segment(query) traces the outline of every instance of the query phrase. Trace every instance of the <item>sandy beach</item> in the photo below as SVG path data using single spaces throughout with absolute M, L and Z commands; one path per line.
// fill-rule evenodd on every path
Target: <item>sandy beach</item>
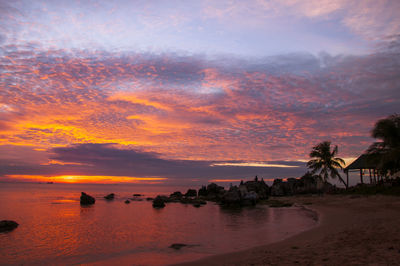
M 310 230 L 299 234 L 279 242 L 238 252 L 212 256 L 194 262 L 184 263 L 179 265 L 400 265 L 400 197 L 382 196 L 356 196 L 326 195 L 324 196 L 302 196 L 279 199 L 294 202 L 298 205 L 314 210 L 318 213 L 318 225 Z

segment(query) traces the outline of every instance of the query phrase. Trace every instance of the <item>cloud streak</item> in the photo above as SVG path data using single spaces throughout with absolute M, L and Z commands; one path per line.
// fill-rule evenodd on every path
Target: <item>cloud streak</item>
M 262 166 L 245 165 L 241 162 L 234 161 L 226 162 L 162 159 L 159 154 L 129 149 L 121 149 L 112 144 L 81 144 L 65 147 L 51 149 L 50 163 L 32 166 L 2 165 L 0 175 L 6 178 L 19 180 L 30 179 L 39 179 L 46 176 L 55 181 L 74 182 L 89 180 L 96 182 L 112 181 L 117 182 L 156 182 L 160 184 L 165 183 L 179 185 L 185 184 L 190 185 L 195 180 L 198 185 L 204 184 L 209 180 L 216 178 L 222 180 L 233 178 L 250 178 L 257 174 L 269 178 L 282 174 L 286 176 L 296 176 L 304 171 L 304 163 L 294 162 L 272 162 L 266 163 Z M 30 168 L 29 175 L 25 172 Z M 4 164 L 4 160 L 0 161 Z

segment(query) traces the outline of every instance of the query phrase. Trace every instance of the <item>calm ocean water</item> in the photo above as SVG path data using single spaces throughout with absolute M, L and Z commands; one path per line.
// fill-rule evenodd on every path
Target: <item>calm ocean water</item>
M 146 196 L 154 196 L 158 194 L 167 194 L 180 189 L 168 187 L 144 187 L 120 185 L 33 184 L 14 184 L 0 183 L 0 220 L 8 219 L 17 221 L 20 225 L 16 230 L 8 233 L 0 233 L 0 265 L 11 265 L 88 264 L 109 261 L 122 256 L 129 256 L 131 265 L 161 265 L 198 259 L 205 256 L 245 249 L 264 244 L 278 241 L 299 232 L 310 228 L 316 224 L 310 212 L 297 208 L 271 208 L 260 206 L 238 210 L 226 210 L 211 202 L 200 208 L 178 203 L 170 203 L 163 209 L 153 209 L 150 201 L 133 201 L 129 204 L 123 203 L 127 198 L 131 198 L 133 193 L 140 193 Z M 95 205 L 88 207 L 79 206 L 80 191 L 84 191 L 96 197 Z M 184 243 L 190 245 L 177 251 L 168 247 L 174 243 Z M 109 202 L 102 197 L 111 192 L 116 193 L 116 200 Z

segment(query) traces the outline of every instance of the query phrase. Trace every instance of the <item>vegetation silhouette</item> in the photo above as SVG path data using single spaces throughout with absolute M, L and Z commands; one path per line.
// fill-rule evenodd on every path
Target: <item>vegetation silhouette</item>
M 378 120 L 375 125 L 371 132 L 371 136 L 377 139 L 381 139 L 381 142 L 375 142 L 368 148 L 367 152 L 370 156 L 371 160 L 374 160 L 378 167 L 380 174 L 387 177 L 387 174 L 393 175 L 400 170 L 400 115 L 394 114 L 386 118 Z
M 338 171 L 338 169 L 342 169 L 345 164 L 344 160 L 336 156 L 338 152 L 338 147 L 336 146 L 333 147 L 333 150 L 331 150 L 331 141 L 324 141 L 313 147 L 310 153 L 311 160 L 307 163 L 307 167 L 311 169 L 311 174 L 316 174 L 319 170 L 319 176 L 327 183 L 329 176 L 334 180 L 337 176 L 347 189 L 348 184 L 343 180 Z

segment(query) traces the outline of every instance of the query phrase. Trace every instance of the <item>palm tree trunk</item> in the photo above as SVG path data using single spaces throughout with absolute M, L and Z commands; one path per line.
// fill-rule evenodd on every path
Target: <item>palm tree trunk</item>
M 345 182 L 339 174 L 338 176 L 339 180 L 345 185 L 347 191 L 348 187 L 348 183 Z

